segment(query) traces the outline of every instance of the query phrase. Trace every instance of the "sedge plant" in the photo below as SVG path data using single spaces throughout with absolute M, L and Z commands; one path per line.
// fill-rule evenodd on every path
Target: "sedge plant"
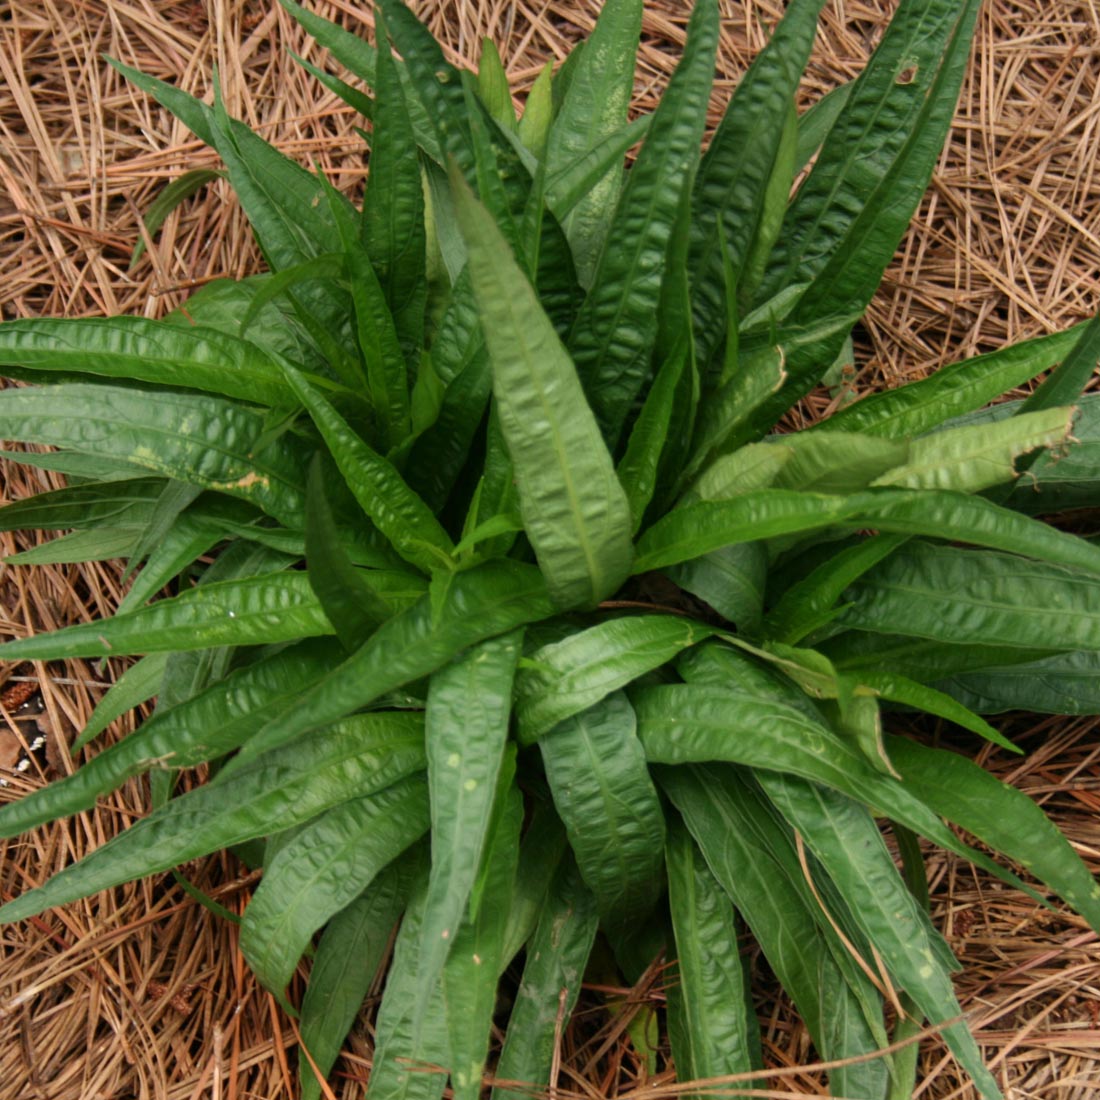
M 379 0 L 373 46 L 289 0 L 281 2 L 354 78 L 312 71 L 369 120 L 369 179 L 362 208 L 213 104 L 133 70 L 126 73 L 218 152 L 270 271 L 205 287 L 167 319 L 18 320 L 0 324 L 0 363 L 25 385 L 0 391 L 0 436 L 58 449 L 7 458 L 65 472 L 70 486 L 7 506 L 2 527 L 69 531 L 15 562 L 127 558 L 134 578 L 115 616 L 2 645 L 4 661 L 137 655 L 78 739 L 85 760 L 73 774 L 0 808 L 4 837 L 86 808 L 130 777 L 149 772 L 154 811 L 117 837 L 0 909 L 8 922 L 227 847 L 264 873 L 241 922 L 240 947 L 259 979 L 300 1020 L 302 1096 L 316 1099 L 399 923 L 377 1023 L 369 1098 L 478 1097 L 500 988 L 511 1002 L 495 1078 L 546 1086 L 559 1030 L 595 957 L 628 982 L 664 953 L 668 1010 L 644 1009 L 631 1034 L 648 1058 L 668 1048 L 681 1081 L 761 1072 L 760 1035 L 737 942 L 745 925 L 802 1016 L 839 1097 L 898 1100 L 913 1090 L 912 1048 L 875 1053 L 933 1024 L 986 1099 L 1000 1096 L 952 992 L 956 961 L 922 905 L 919 837 L 972 861 L 1044 903 L 1055 894 L 1100 931 L 1100 889 L 1069 843 L 1033 802 L 960 754 L 887 733 L 881 715 L 893 705 L 920 710 L 1015 752 L 981 714 L 1016 707 L 1076 714 L 1100 709 L 1100 548 L 1037 517 L 1095 503 L 1100 406 L 1082 393 L 1100 353 L 1098 321 L 952 365 L 921 381 L 853 403 L 805 431 L 780 431 L 785 416 L 840 360 L 927 183 L 951 120 L 977 15 L 978 0 L 903 0 L 863 74 L 799 116 L 793 105 L 822 0 L 792 0 L 701 152 L 719 34 L 718 0 L 696 0 L 682 57 L 655 112 L 627 121 L 642 0 L 607 0 L 590 39 L 537 79 L 518 118 L 495 50 L 487 47 L 477 73 L 458 70 L 400 0 Z M 88 744 L 115 716 L 155 696 L 156 710 L 136 733 L 100 752 Z M 211 781 L 176 797 L 176 773 L 208 762 Z M 990 403 L 1055 367 L 1025 402 Z M 287 987 L 307 954 L 310 981 L 298 1004 Z

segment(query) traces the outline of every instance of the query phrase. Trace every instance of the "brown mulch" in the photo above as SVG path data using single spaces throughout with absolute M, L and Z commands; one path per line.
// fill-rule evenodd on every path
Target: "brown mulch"
M 217 160 L 101 60 L 104 53 L 205 95 L 216 62 L 229 108 L 303 163 L 318 164 L 348 192 L 361 187 L 365 167 L 353 115 L 287 57 L 287 45 L 320 65 L 325 61 L 279 6 L 258 0 L 0 0 L 0 318 L 130 312 L 159 317 L 211 278 L 254 272 L 261 263 L 227 185 L 216 180 L 172 215 L 137 266 L 128 267 L 143 212 L 167 181 Z M 1100 175 L 1096 167 L 1100 17 L 1095 4 L 1062 0 L 988 0 L 953 135 L 922 208 L 865 321 L 856 387 L 863 391 L 922 375 L 944 362 L 1072 323 L 1089 315 L 1100 298 Z M 294 1097 L 294 1025 L 250 977 L 236 949 L 234 924 L 212 917 L 167 877 L 111 891 L 0 932 L 0 1097 L 41 1100 L 238 1100 Z M 1090 1100 L 1100 1094 L 1100 966 L 1096 937 L 1074 916 L 1044 909 L 951 857 L 929 853 L 936 921 L 965 965 L 956 986 L 983 1050 L 1009 1095 L 1021 1100 Z M 1030 754 L 1022 761 L 997 752 L 984 762 L 1037 798 L 1095 870 L 1100 871 L 1100 744 L 1094 719 L 1010 722 Z M 591 28 L 599 0 L 423 0 L 417 7 L 456 56 L 470 60 L 487 33 L 499 44 L 520 97 L 543 64 Z M 0 566 L 0 638 L 109 615 L 121 593 L 116 566 Z M 647 1096 L 672 1094 L 667 1070 L 649 1079 L 594 988 L 563 1036 L 559 1096 L 612 1097 L 645 1087 Z M 136 781 L 86 813 L 0 846 L 0 890 L 9 898 L 98 845 L 147 811 L 147 791 Z M 0 667 L 0 727 L 32 730 L 14 718 L 30 683 L 42 694 L 34 728 L 70 738 L 121 667 L 76 662 Z M 806 103 L 857 72 L 883 25 L 887 0 L 830 0 L 804 88 Z M 805 1032 L 784 1001 L 761 986 L 760 1012 L 774 1096 L 827 1095 Z M 714 117 L 783 5 L 780 0 L 727 0 Z M 687 5 L 679 0 L 648 2 L 636 104 L 651 107 L 682 46 Z M 231 910 L 242 911 L 254 882 L 234 860 L 219 856 L 187 868 L 188 877 Z M 976 1100 L 972 1089 L 934 1038 L 926 1044 L 917 1098 Z M 334 1090 L 341 1099 L 361 1097 L 370 1057 L 369 1016 L 352 1036 Z M 0 503 L 53 485 L 52 476 L 8 464 L 0 481 Z M 364 33 L 372 27 L 369 6 L 357 0 L 327 0 L 312 7 Z M 25 547 L 29 536 L 2 534 L 0 553 Z M 660 976 L 636 998 L 661 1003 Z M 10 787 L 44 782 L 36 764 Z M 115 739 L 134 727 L 129 718 L 103 737 Z M 67 767 L 56 748 L 46 769 Z

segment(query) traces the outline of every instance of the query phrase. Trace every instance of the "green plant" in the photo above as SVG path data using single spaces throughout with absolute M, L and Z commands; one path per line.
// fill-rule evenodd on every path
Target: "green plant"
M 1012 749 L 977 709 L 1099 710 L 1094 681 L 1100 645 L 1100 548 L 1029 516 L 1090 503 L 1100 408 L 1080 394 L 1100 354 L 1100 321 L 969 361 L 849 407 L 807 432 L 768 434 L 840 357 L 929 178 L 954 108 L 978 4 L 973 0 L 904 0 L 863 76 L 799 118 L 792 107 L 821 2 L 794 0 L 700 156 L 718 29 L 716 0 L 698 0 L 683 58 L 654 116 L 626 122 L 642 3 L 608 0 L 591 40 L 536 83 L 518 121 L 492 49 L 475 75 L 457 71 L 399 0 L 380 0 L 378 50 L 287 0 L 283 3 L 374 95 L 317 73 L 372 121 L 370 176 L 363 210 L 212 105 L 137 72 L 128 74 L 219 152 L 272 273 L 201 290 L 171 319 L 40 320 L 0 324 L 0 358 L 29 386 L 0 392 L 0 435 L 62 448 L 57 454 L 8 456 L 65 471 L 71 487 L 6 507 L 3 526 L 75 530 L 21 561 L 127 557 L 139 571 L 117 616 L 0 646 L 5 660 L 143 654 L 96 710 L 81 746 L 124 710 L 156 695 L 156 713 L 135 735 L 89 758 L 74 775 L 0 809 L 5 837 L 86 807 L 130 776 L 150 771 L 155 812 L 90 856 L 0 909 L 7 922 L 230 845 L 265 872 L 241 925 L 241 950 L 279 999 L 319 929 L 300 1030 L 315 1064 L 329 1070 L 398 918 L 402 921 L 379 1018 L 370 1096 L 440 1096 L 445 1075 L 407 1072 L 406 1059 L 448 1067 L 457 1097 L 479 1094 L 498 982 L 526 950 L 497 1076 L 545 1084 L 559 1011 L 570 1009 L 600 929 L 629 980 L 662 949 L 678 961 L 668 989 L 667 1033 L 682 1080 L 759 1070 L 758 1036 L 735 945 L 740 919 L 747 923 L 828 1060 L 865 1056 L 888 1044 L 882 994 L 862 960 L 878 959 L 896 993 L 897 1038 L 930 1019 L 987 1097 L 1000 1094 L 959 1014 L 949 975 L 956 963 L 921 905 L 918 834 L 1030 890 L 946 826 L 952 822 L 1026 869 L 1100 929 L 1100 887 L 1036 805 L 961 756 L 883 733 L 880 710 L 891 703 L 922 709 Z M 834 1070 L 835 1093 L 867 1099 L 910 1095 L 914 1063 L 906 1050 Z M 175 770 L 210 761 L 211 782 L 173 798 Z M 980 409 L 1060 362 L 1026 402 Z M 891 827 L 905 863 L 899 874 L 879 829 Z M 302 1094 L 316 1098 L 320 1086 L 303 1058 Z M 817 156 L 793 199 L 791 181 Z M 645 138 L 628 172 L 622 154 Z

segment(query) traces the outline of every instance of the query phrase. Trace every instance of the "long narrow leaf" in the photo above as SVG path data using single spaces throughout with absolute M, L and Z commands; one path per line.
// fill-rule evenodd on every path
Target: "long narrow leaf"
M 318 944 L 301 1010 L 300 1026 L 302 1043 L 310 1059 L 301 1058 L 299 1066 L 301 1100 L 320 1100 L 321 1089 L 312 1064 L 325 1076 L 334 1064 L 342 1044 L 360 1010 L 388 948 L 391 933 L 403 910 L 420 861 L 409 854 L 388 867 L 372 881 L 368 888 L 329 922 Z
M 439 607 L 427 595 L 408 610 L 388 621 L 359 649 L 320 682 L 315 696 L 298 700 L 261 729 L 234 763 L 280 744 L 309 729 L 315 729 L 359 709 L 392 690 L 431 674 L 466 648 L 529 623 L 550 617 L 554 610 L 537 569 L 514 562 L 494 561 L 453 576 Z
M 431 676 L 426 713 L 426 738 L 432 817 L 432 870 L 423 915 L 419 953 L 418 998 L 421 1012 L 438 982 L 471 895 L 489 833 L 494 796 L 508 732 L 513 677 L 520 650 L 521 635 L 515 632 L 483 643 Z
M 629 572 L 631 555 L 629 507 L 570 359 L 488 212 L 452 177 L 458 192 L 460 221 L 469 251 L 471 275 L 493 364 L 494 388 L 501 425 L 511 453 L 525 526 L 554 599 L 563 607 L 594 604 L 614 591 Z
M 634 712 L 624 696 L 616 693 L 558 725 L 538 743 L 556 806 L 565 826 L 583 878 L 596 897 L 604 927 L 623 930 L 646 915 L 654 904 L 662 869 L 665 820 L 645 764 L 645 755 L 636 736 Z
M 424 768 L 422 732 L 399 715 L 377 713 L 320 733 L 306 744 L 298 744 L 261 757 L 235 773 L 233 782 L 202 786 L 174 800 L 54 876 L 45 884 L 0 907 L 0 923 L 21 920 L 50 908 L 142 876 L 165 870 L 209 852 L 300 824 L 353 797 L 364 797 Z
M 611 448 L 616 448 L 630 407 L 647 379 L 656 332 L 658 305 L 665 257 L 680 206 L 685 179 L 689 179 L 698 159 L 713 73 L 718 30 L 718 12 L 715 0 L 700 0 L 693 9 L 685 51 L 655 113 L 643 149 L 628 176 L 608 230 L 590 290 L 571 332 L 569 346 L 601 428 Z M 595 58 L 594 50 L 584 56 Z
M 240 949 L 261 982 L 286 1006 L 285 989 L 314 932 L 353 900 L 391 862 L 428 830 L 428 788 L 424 775 L 413 775 L 373 794 L 356 797 L 335 806 L 302 827 L 265 865 L 263 880 L 246 909 L 241 927 Z

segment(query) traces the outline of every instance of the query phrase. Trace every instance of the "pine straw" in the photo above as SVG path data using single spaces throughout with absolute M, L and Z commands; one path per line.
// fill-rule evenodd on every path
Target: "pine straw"
M 363 157 L 352 114 L 288 59 L 286 45 L 319 64 L 324 59 L 279 7 L 251 0 L 0 0 L 0 316 L 164 314 L 210 279 L 253 273 L 260 262 L 228 187 L 216 181 L 172 215 L 137 267 L 127 269 L 144 211 L 165 183 L 216 158 L 100 60 L 103 52 L 204 95 L 216 61 L 229 108 L 300 161 L 318 164 L 349 193 L 363 186 Z M 1096 166 L 1100 16 L 1093 4 L 1053 0 L 1000 0 L 986 4 L 955 130 L 921 210 L 864 323 L 855 388 L 860 392 L 922 375 L 944 362 L 1081 320 L 1095 307 L 1100 283 L 1100 180 Z M 0 932 L 0 1079 L 4 1095 L 50 1100 L 292 1098 L 296 1058 L 294 1026 L 253 982 L 237 952 L 235 925 L 212 916 L 165 876 L 102 894 Z M 1017 1100 L 1086 1100 L 1100 1078 L 1100 972 L 1095 937 L 1077 917 L 1043 909 L 950 856 L 929 852 L 936 921 L 966 966 L 957 981 L 961 1003 L 994 1070 Z M 1029 758 L 988 757 L 988 767 L 1039 799 L 1096 872 L 1100 870 L 1100 764 L 1094 720 L 1014 721 Z M 592 25 L 599 0 L 427 0 L 418 5 L 456 57 L 471 59 L 485 33 L 500 43 L 517 94 L 523 95 L 546 58 L 557 58 Z M 664 1060 L 649 1079 L 623 1035 L 629 1012 L 607 1012 L 608 991 L 592 988 L 562 1034 L 557 1096 L 677 1095 Z M 12 637 L 109 614 L 120 597 L 119 569 L 109 566 L 0 567 L 0 636 Z M 10 898 L 100 844 L 147 811 L 147 789 L 134 781 L 87 813 L 5 844 L 0 887 Z M 803 90 L 806 103 L 857 72 L 883 26 L 885 0 L 831 0 Z M 759 1003 L 773 1096 L 826 1095 L 802 1024 L 760 974 Z M 0 669 L 0 677 L 32 677 L 42 686 L 50 726 L 73 734 L 121 666 L 74 662 Z M 727 1 L 713 120 L 782 6 L 779 0 Z M 657 0 L 647 4 L 636 106 L 650 110 L 682 47 L 686 4 Z M 192 882 L 240 913 L 255 881 L 230 857 L 216 857 L 185 868 Z M 973 1091 L 934 1038 L 926 1044 L 916 1097 L 973 1100 Z M 334 1093 L 343 1098 L 361 1097 L 370 1057 L 370 1013 L 350 1040 Z M 6 501 L 51 485 L 51 476 L 9 464 L 0 492 Z M 313 7 L 362 32 L 371 28 L 366 4 L 332 0 Z M 662 1004 L 661 973 L 657 969 L 627 1002 Z M 28 545 L 27 536 L 2 535 L 3 553 Z M 134 728 L 128 718 L 102 738 L 106 744 Z

